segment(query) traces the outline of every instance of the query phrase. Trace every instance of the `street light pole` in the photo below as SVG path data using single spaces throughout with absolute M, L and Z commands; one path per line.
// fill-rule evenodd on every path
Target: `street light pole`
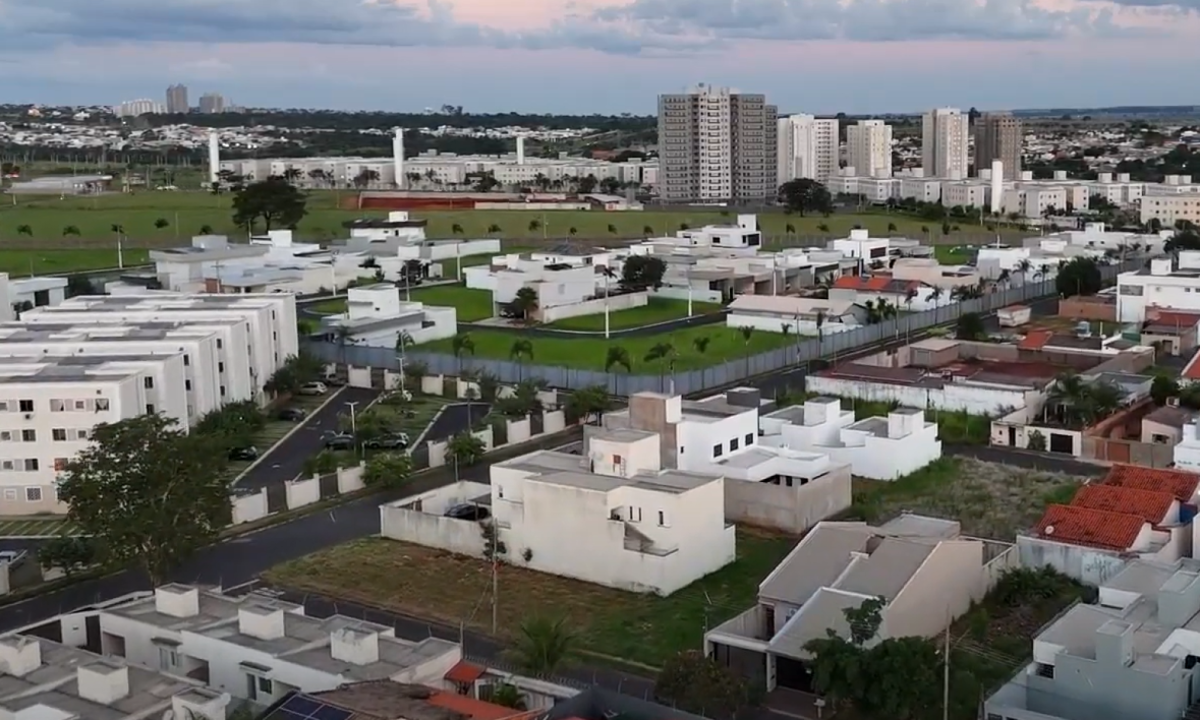
M 354 439 L 354 446 L 356 450 L 359 450 L 359 445 L 357 436 L 356 421 L 356 407 L 359 403 L 359 401 L 352 401 L 344 403 L 350 408 L 351 428 L 351 433 Z

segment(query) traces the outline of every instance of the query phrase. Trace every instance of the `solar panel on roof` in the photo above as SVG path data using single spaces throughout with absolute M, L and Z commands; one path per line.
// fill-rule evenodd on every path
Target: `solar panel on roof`
M 327 705 L 319 708 L 313 716 L 316 720 L 348 720 L 353 714 L 343 709 Z
M 286 701 L 282 707 L 293 712 L 306 716 L 310 715 L 316 711 L 322 704 L 306 697 L 300 695 L 296 695 Z
M 344 709 L 323 703 L 318 699 L 302 695 L 294 695 L 284 701 L 282 705 L 273 711 L 265 720 L 349 720 L 354 714 Z

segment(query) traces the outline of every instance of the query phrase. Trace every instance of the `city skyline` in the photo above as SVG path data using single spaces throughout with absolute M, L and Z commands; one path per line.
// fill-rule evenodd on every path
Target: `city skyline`
M 0 96 L 11 102 L 107 104 L 115 97 L 141 97 L 170 83 L 214 85 L 254 106 L 413 110 L 449 103 L 480 111 L 653 113 L 655 96 L 703 81 L 767 95 L 784 111 L 868 113 L 911 112 L 942 105 L 987 109 L 1138 104 L 1186 104 L 1187 70 L 1200 51 L 1184 40 L 1200 34 L 1200 20 L 1190 0 L 997 0 L 949 5 L 931 0 L 857 0 L 849 4 L 820 0 L 799 7 L 794 0 L 678 0 L 636 0 L 620 6 L 612 0 L 580 0 L 568 4 L 529 0 L 502 7 L 482 0 L 424 0 L 237 3 L 233 0 L 162 0 L 118 0 L 100 7 L 75 0 L 46 0 L 33 10 L 15 6 L 0 12 L 0 23 L 16 41 L 0 49 Z M 796 68 L 820 66 L 797 84 Z M 393 72 L 417 63 L 421 73 Z

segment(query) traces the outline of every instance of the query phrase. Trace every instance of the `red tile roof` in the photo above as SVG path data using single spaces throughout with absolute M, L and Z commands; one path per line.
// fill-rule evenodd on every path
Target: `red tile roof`
M 873 275 L 871 276 L 843 276 L 835 280 L 832 287 L 836 289 L 851 289 L 881 292 L 890 290 L 894 292 L 902 292 L 921 286 L 918 281 L 906 281 L 897 280 L 889 275 Z
M 1185 327 L 1189 326 L 1193 326 L 1200 322 L 1200 313 L 1195 313 L 1182 311 L 1162 309 L 1151 307 L 1146 310 L 1147 319 L 1155 324 L 1176 325 Z
M 1053 336 L 1053 332 L 1049 330 L 1032 330 L 1017 344 L 1018 348 L 1024 350 L 1039 350 L 1045 346 Z
M 1049 506 L 1034 530 L 1037 537 L 1062 543 L 1122 551 L 1129 549 L 1134 543 L 1146 523 L 1141 516 L 1110 512 L 1083 507 L 1053 504 Z
M 469 684 L 473 683 L 485 674 L 486 669 L 465 661 L 460 661 L 445 674 L 444 679 L 452 682 Z
M 1187 503 L 1194 503 L 1198 484 L 1200 484 L 1200 475 L 1178 470 L 1159 469 L 1133 465 L 1113 465 L 1102 484 L 1152 491 L 1169 493 L 1182 502 Z
M 429 704 L 458 712 L 467 716 L 472 720 L 500 720 L 527 713 L 451 692 L 436 692 L 426 700 Z
M 1135 515 L 1152 524 L 1160 525 L 1176 500 L 1172 493 L 1131 488 L 1117 485 L 1089 484 L 1079 488 L 1071 503 L 1072 506 L 1125 514 Z
M 1183 378 L 1194 380 L 1200 380 L 1200 357 L 1200 351 L 1198 351 L 1187 364 L 1181 374 Z

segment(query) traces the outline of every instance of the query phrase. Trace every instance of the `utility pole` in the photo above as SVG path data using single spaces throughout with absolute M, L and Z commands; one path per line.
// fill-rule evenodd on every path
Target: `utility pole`
M 492 528 L 492 580 L 492 633 L 494 637 L 497 633 L 498 623 L 498 547 L 499 543 L 498 538 L 498 529 L 493 521 Z

